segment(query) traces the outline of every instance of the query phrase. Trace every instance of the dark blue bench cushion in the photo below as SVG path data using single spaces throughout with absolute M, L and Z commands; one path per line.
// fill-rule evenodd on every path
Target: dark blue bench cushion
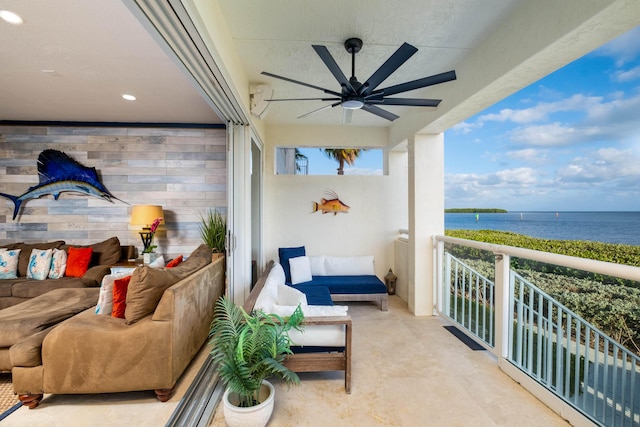
M 330 294 L 366 294 L 387 293 L 387 289 L 383 282 L 375 275 L 352 275 L 347 276 L 313 276 L 312 281 L 293 286 L 300 289 L 300 286 L 311 287 L 327 287 Z
M 333 302 L 328 288 L 324 286 L 316 286 L 309 284 L 312 282 L 306 282 L 305 284 L 291 285 L 293 288 L 297 289 L 305 294 L 307 298 L 307 303 L 310 305 L 319 305 L 332 306 Z

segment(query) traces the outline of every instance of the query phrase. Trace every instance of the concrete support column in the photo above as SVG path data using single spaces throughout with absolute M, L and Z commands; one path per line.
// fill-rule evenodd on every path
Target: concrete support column
M 408 140 L 408 167 L 409 243 L 408 247 L 409 273 L 408 308 L 414 315 L 433 315 L 434 274 L 433 247 L 431 236 L 444 233 L 444 134 L 426 135 L 416 134 Z

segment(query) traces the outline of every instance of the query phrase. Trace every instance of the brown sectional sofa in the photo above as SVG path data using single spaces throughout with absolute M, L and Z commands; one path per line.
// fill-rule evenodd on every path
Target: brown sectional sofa
M 88 271 L 81 277 L 64 277 L 57 279 L 34 280 L 26 277 L 29 260 L 32 249 L 61 249 L 68 250 L 69 246 L 81 247 L 78 245 L 69 245 L 62 241 L 58 241 L 42 243 L 22 243 L 0 244 L 0 247 L 11 249 L 21 249 L 18 264 L 18 277 L 14 279 L 0 279 L 0 309 L 6 308 L 59 288 L 76 288 L 99 287 L 104 276 L 109 273 L 112 265 L 136 255 L 134 246 L 121 246 L 118 237 L 112 237 L 104 241 L 82 247 L 93 247 L 93 252 Z
M 178 267 L 153 269 L 147 266 L 136 268 L 130 281 L 126 299 L 127 305 L 124 319 L 95 314 L 94 306 L 48 329 L 32 335 L 11 348 L 12 369 L 14 390 L 24 404 L 32 408 L 38 405 L 44 393 L 61 394 L 105 393 L 131 391 L 154 390 L 161 401 L 169 400 L 178 379 L 207 339 L 215 302 L 225 290 L 224 256 L 212 262 L 210 249 L 202 244 Z

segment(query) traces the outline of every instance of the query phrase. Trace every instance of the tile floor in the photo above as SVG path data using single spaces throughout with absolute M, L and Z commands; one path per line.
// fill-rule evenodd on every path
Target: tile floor
M 302 385 L 288 389 L 286 385 L 275 380 L 276 392 L 275 410 L 268 426 L 448 426 L 568 426 L 566 422 L 499 370 L 493 357 L 487 351 L 472 351 L 445 329 L 442 319 L 435 317 L 415 317 L 409 313 L 403 301 L 396 296 L 390 298 L 389 312 L 382 312 L 371 303 L 351 303 L 349 312 L 354 321 L 352 392 L 349 396 L 344 391 L 344 378 L 342 372 L 301 373 Z M 180 382 L 175 396 L 167 403 L 157 402 L 152 393 L 127 393 L 103 395 L 47 395 L 39 408 L 32 410 L 23 407 L 1 422 L 1 427 L 164 426 L 207 354 L 206 350 L 201 352 Z M 222 410 L 218 408 L 209 426 L 225 426 Z
M 390 298 L 389 312 L 382 312 L 370 303 L 350 303 L 349 312 L 354 322 L 352 392 L 349 396 L 344 392 L 344 376 L 339 372 L 300 374 L 302 385 L 288 389 L 286 384 L 273 380 L 276 390 L 275 408 L 269 426 L 432 426 L 565 426 L 570 425 L 498 369 L 494 358 L 487 351 L 472 351 L 443 327 L 445 323 L 438 317 L 415 317 L 409 313 L 405 303 L 396 296 Z M 210 426 L 225 426 L 220 405 Z

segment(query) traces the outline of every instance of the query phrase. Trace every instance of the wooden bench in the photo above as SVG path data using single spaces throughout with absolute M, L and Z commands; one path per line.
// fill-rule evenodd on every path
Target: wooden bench
M 334 317 L 306 317 L 303 324 L 305 327 L 316 325 L 341 325 L 345 327 L 345 342 L 343 347 L 330 352 L 304 353 L 300 353 L 288 355 L 284 364 L 290 369 L 295 372 L 341 371 L 345 371 L 345 387 L 346 393 L 350 394 L 351 390 L 351 356 L 352 334 L 352 321 L 350 316 L 338 316 Z M 252 312 L 257 299 L 264 286 L 269 273 L 273 267 L 274 262 L 270 260 L 263 274 L 259 277 L 243 307 L 248 312 Z

